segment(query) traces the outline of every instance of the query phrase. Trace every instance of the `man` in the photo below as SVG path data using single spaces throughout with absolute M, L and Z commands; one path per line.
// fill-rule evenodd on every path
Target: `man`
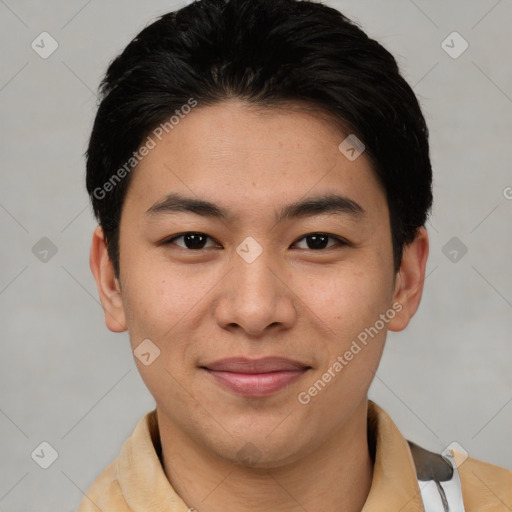
M 429 240 L 424 227 L 432 202 L 428 131 L 416 97 L 399 72 L 394 57 L 337 11 L 320 4 L 290 0 L 202 0 L 161 18 L 143 30 L 111 64 L 101 85 L 102 96 L 87 152 L 87 186 L 100 227 L 94 232 L 90 259 L 109 330 L 128 333 L 138 368 L 156 403 L 156 409 L 143 417 L 115 460 L 88 489 L 79 510 L 144 511 L 333 511 L 506 510 L 512 506 L 512 472 L 472 459 L 455 450 L 436 455 L 406 441 L 386 413 L 366 397 L 383 352 L 387 330 L 402 331 L 418 308 L 422 293 Z

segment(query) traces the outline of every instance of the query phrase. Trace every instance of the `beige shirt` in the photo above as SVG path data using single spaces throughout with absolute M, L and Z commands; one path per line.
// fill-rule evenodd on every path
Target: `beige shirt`
M 86 493 L 77 512 L 98 512 L 98 508 L 103 512 L 186 512 L 190 509 L 177 494 L 166 477 L 159 457 L 161 450 L 156 413 L 155 409 L 140 420 L 133 433 L 123 445 L 119 457 L 98 476 Z M 373 402 L 368 401 L 368 428 L 370 442 L 375 444 L 375 460 L 372 484 L 362 512 L 423 512 L 423 507 L 414 464 L 408 444 L 388 415 Z M 461 481 L 465 512 L 512 512 L 512 472 L 468 457 L 458 468 Z

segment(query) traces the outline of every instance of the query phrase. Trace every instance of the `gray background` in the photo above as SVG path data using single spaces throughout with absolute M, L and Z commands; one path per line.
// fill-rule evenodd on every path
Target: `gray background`
M 96 88 L 110 60 L 147 24 L 157 16 L 184 4 L 170 1 L 52 1 L 0 0 L 0 45 L 2 56 L 0 73 L 1 165 L 0 211 L 2 246 L 0 293 L 2 336 L 0 417 L 1 449 L 0 511 L 73 511 L 97 474 L 118 455 L 122 442 L 129 436 L 140 417 L 155 405 L 137 373 L 127 335 L 107 331 L 88 262 L 90 239 L 95 226 L 84 187 L 84 154 L 96 107 Z M 431 131 L 431 153 L 435 176 L 435 208 L 430 224 L 431 250 L 425 292 L 420 310 L 405 333 L 391 334 L 370 396 L 387 410 L 406 437 L 438 452 L 455 440 L 473 456 L 512 469 L 512 385 L 510 332 L 512 325 L 511 223 L 512 219 L 512 184 L 512 69 L 510 65 L 512 5 L 511 0 L 430 0 L 345 1 L 328 2 L 359 23 L 395 55 L 404 75 L 418 95 Z M 31 453 L 44 440 L 57 450 L 59 458 L 45 471 L 32 460 Z M 42 59 L 30 46 L 42 31 L 48 31 L 60 46 L 48 59 Z M 441 43 L 456 30 L 470 45 L 456 60 L 448 55 Z M 59 251 L 45 262 L 34 255 L 32 248 L 43 237 L 49 238 Z M 443 248 L 453 236 L 460 240 L 456 261 L 452 245 Z M 461 48 L 460 41 L 447 39 L 454 52 Z M 468 250 L 462 257 L 461 242 Z

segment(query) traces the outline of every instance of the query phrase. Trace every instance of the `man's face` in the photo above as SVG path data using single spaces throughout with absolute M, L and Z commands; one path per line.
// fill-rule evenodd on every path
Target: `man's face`
M 197 107 L 162 138 L 136 168 L 124 202 L 120 230 L 120 282 L 123 315 L 134 350 L 147 338 L 160 349 L 160 354 L 148 367 L 135 359 L 142 377 L 156 401 L 160 422 L 227 460 L 237 461 L 246 453 L 268 467 L 296 460 L 336 434 L 365 403 L 367 392 L 379 362 L 396 297 L 389 215 L 385 196 L 364 153 L 353 161 L 337 148 L 347 136 L 319 116 L 287 110 L 250 111 L 243 102 L 230 101 L 215 106 Z M 212 203 L 227 215 L 222 218 L 207 211 L 157 207 L 170 193 Z M 341 196 L 338 208 L 304 208 L 287 216 L 280 216 L 286 206 L 326 197 Z M 291 359 L 295 364 L 267 361 L 260 367 L 241 362 L 225 362 L 229 358 L 261 359 L 272 357 Z

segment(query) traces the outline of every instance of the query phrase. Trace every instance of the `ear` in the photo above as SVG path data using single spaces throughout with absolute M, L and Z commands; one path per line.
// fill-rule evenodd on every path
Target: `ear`
M 390 331 L 401 331 L 407 326 L 410 320 L 417 310 L 421 299 L 424 284 L 426 264 L 429 250 L 429 241 L 427 231 L 423 227 L 418 229 L 415 239 L 411 243 L 404 247 L 401 265 L 396 277 L 394 296 L 393 300 L 397 305 L 395 309 L 397 312 L 396 316 L 389 322 L 388 326 Z
M 120 284 L 115 275 L 113 265 L 108 254 L 107 248 L 102 228 L 99 225 L 94 232 L 91 245 L 90 256 L 90 267 L 96 282 L 105 316 L 105 322 L 109 330 L 116 332 L 123 332 L 127 330 L 126 321 L 123 305 Z

